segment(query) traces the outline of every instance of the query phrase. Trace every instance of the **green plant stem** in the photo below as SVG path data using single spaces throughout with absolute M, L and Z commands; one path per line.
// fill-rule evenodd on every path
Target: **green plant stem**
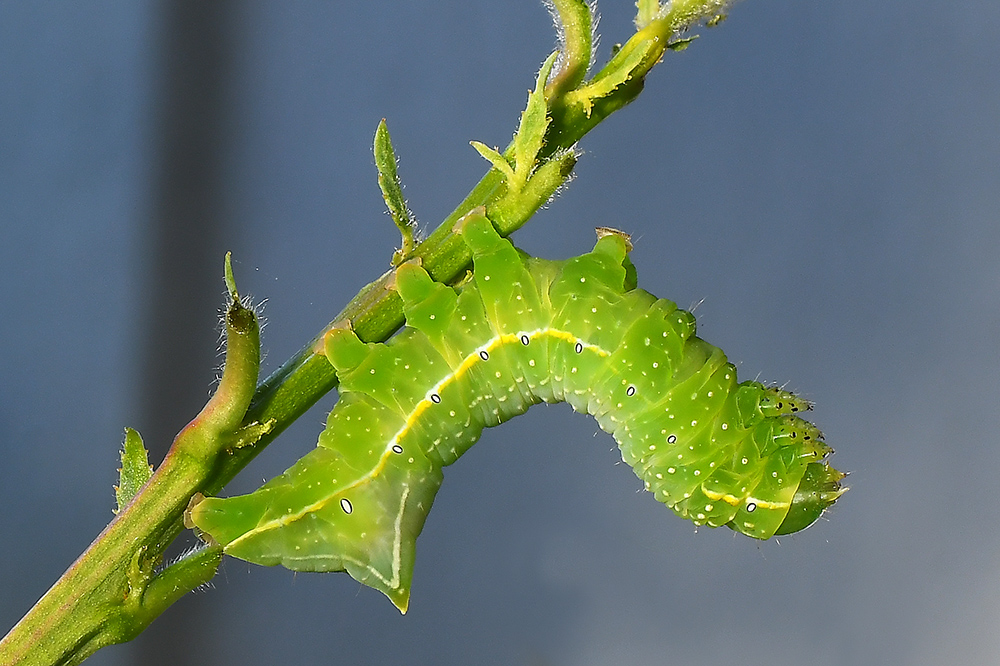
M 158 545 L 167 546 L 178 533 L 176 517 L 182 513 L 189 499 L 174 490 L 197 485 L 201 473 L 198 465 L 179 458 L 165 463 L 155 485 L 148 485 L 142 502 L 133 502 L 115 518 L 0 645 L 3 664 L 39 665 L 48 664 L 76 664 L 103 646 L 132 639 L 171 603 L 188 591 L 212 579 L 216 566 L 206 567 L 187 580 L 178 580 L 170 595 L 144 595 L 155 561 L 146 556 Z M 216 565 L 221 556 L 220 549 L 215 558 Z M 153 544 L 136 548 L 136 544 Z
M 225 368 L 216 392 L 196 418 L 179 433 L 161 465 L 141 489 L 22 620 L 0 642 L 0 664 L 42 665 L 78 663 L 103 646 L 131 640 L 180 596 L 212 579 L 221 556 L 221 549 L 206 549 L 156 573 L 164 551 L 183 529 L 181 518 L 194 492 L 208 481 L 222 452 L 240 435 L 242 421 L 257 384 L 259 365 L 259 327 L 255 314 L 235 300 L 225 314 L 227 348 Z
M 180 596 L 212 579 L 221 556 L 219 547 L 208 547 L 155 574 L 164 550 L 183 530 L 182 515 L 194 493 L 216 494 L 272 440 L 338 383 L 332 366 L 322 354 L 322 338 L 330 327 L 349 322 L 362 341 L 385 341 L 404 323 L 400 299 L 391 288 L 392 270 L 362 290 L 329 325 L 250 394 L 256 379 L 256 360 L 247 356 L 235 359 L 244 379 L 239 386 L 226 383 L 231 357 L 227 351 L 226 372 L 219 390 L 203 411 L 180 435 L 151 479 L 20 622 L 0 643 L 0 666 L 76 664 L 101 647 L 133 638 Z M 462 277 L 472 258 L 464 243 L 453 231 L 456 221 L 481 205 L 504 237 L 523 225 L 568 175 L 576 160 L 570 149 L 593 127 L 638 96 L 648 73 L 681 30 L 719 10 L 722 0 L 674 0 L 666 13 L 641 28 L 592 79 L 574 90 L 563 91 L 564 81 L 577 79 L 578 71 L 571 72 L 549 91 L 550 122 L 538 160 L 552 158 L 537 170 L 550 169 L 552 177 L 529 180 L 519 200 L 512 202 L 502 175 L 495 169 L 490 171 L 437 229 L 412 252 L 435 279 L 449 284 Z M 572 43 L 584 44 L 586 27 L 581 23 L 568 37 Z M 574 62 L 577 68 L 585 58 L 587 45 L 582 45 Z M 252 366 L 253 382 L 246 384 Z
M 275 420 L 274 429 L 253 446 L 238 450 L 224 463 L 219 475 L 207 492 L 217 492 L 257 455 L 275 436 L 338 384 L 332 366 L 322 354 L 321 340 L 328 329 L 349 321 L 360 338 L 369 342 L 385 341 L 403 324 L 402 303 L 396 293 L 386 289 L 392 274 L 391 270 L 364 289 L 308 344 L 273 373 L 259 386 L 246 417 L 246 422 Z M 674 3 L 674 10 L 637 32 L 592 80 L 598 80 L 618 68 L 634 49 L 643 49 L 643 62 L 627 82 L 595 102 L 589 117 L 580 105 L 564 105 L 559 98 L 551 101 L 552 119 L 542 151 L 543 157 L 571 148 L 588 132 L 603 120 L 632 101 L 641 93 L 646 74 L 662 58 L 673 36 L 695 20 L 692 8 L 707 4 L 691 0 Z M 486 206 L 488 211 L 504 187 L 502 177 L 496 170 L 490 170 L 459 205 L 415 251 L 433 278 L 449 284 L 462 275 L 471 262 L 471 254 L 453 229 L 456 222 L 477 206 Z M 525 223 L 527 219 L 508 220 L 504 225 L 491 215 L 501 235 L 507 236 Z

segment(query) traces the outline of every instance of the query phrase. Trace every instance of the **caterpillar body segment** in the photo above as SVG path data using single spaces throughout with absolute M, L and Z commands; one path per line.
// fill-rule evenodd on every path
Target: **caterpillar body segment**
M 760 540 L 810 526 L 843 492 L 841 475 L 823 460 L 830 451 L 818 430 L 799 416 L 812 406 L 792 393 L 751 381 L 741 383 L 722 351 L 697 337 L 694 317 L 672 303 L 635 287 L 627 237 L 615 232 L 603 235 L 590 253 L 561 262 L 530 258 L 499 235 L 483 215 L 470 215 L 461 230 L 475 260 L 472 278 L 455 288 L 436 283 L 414 262 L 399 266 L 396 280 L 408 326 L 386 343 L 364 344 L 348 328 L 329 331 L 324 348 L 340 379 L 340 400 L 331 412 L 317 449 L 257 491 L 243 497 L 206 499 L 191 510 L 193 522 L 223 545 L 228 554 L 254 562 L 310 571 L 346 570 L 356 579 L 385 593 L 404 613 L 408 603 L 416 540 L 442 479 L 442 471 L 478 440 L 483 428 L 498 425 L 538 403 L 564 401 L 595 418 L 617 440 L 623 456 L 655 498 L 697 525 L 726 526 Z

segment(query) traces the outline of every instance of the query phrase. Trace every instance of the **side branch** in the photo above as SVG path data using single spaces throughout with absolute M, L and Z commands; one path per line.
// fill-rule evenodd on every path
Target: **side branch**
M 396 293 L 386 288 L 392 277 L 391 270 L 366 287 L 315 337 L 260 385 L 246 417 L 247 421 L 275 421 L 274 429 L 252 446 L 241 449 L 224 462 L 219 476 L 208 490 L 216 492 L 223 487 L 286 427 L 338 384 L 333 368 L 322 354 L 322 340 L 328 330 L 349 322 L 362 340 L 369 342 L 383 342 L 403 325 L 402 303 Z M 570 149 L 587 133 L 611 114 L 627 105 L 641 93 L 646 75 L 661 59 L 680 34 L 700 21 L 709 19 L 727 3 L 716 0 L 675 0 L 655 19 L 632 36 L 600 71 L 573 91 L 557 91 L 557 96 L 547 99 L 550 120 L 538 158 L 544 159 Z M 483 205 L 503 237 L 511 234 L 530 218 L 530 214 L 508 219 L 496 214 L 493 208 L 504 192 L 504 178 L 498 170 L 492 168 L 469 194 L 427 239 L 417 245 L 414 254 L 434 279 L 446 283 L 453 283 L 462 276 L 471 263 L 471 254 L 454 229 L 456 222 L 476 208 Z M 622 82 L 604 92 L 591 86 L 593 82 L 619 78 Z M 536 209 L 545 203 L 551 193 L 538 198 Z M 551 81 L 562 80 L 559 72 L 554 72 Z M 566 177 L 573 165 L 566 164 Z M 504 154 L 512 154 L 513 144 Z
M 329 329 L 349 322 L 361 341 L 384 341 L 404 323 L 400 296 L 392 288 L 392 270 L 364 288 L 320 333 L 257 387 L 259 352 L 257 322 L 251 311 L 240 304 L 228 270 L 232 304 L 227 314 L 227 358 L 222 384 L 202 413 L 179 434 L 163 463 L 94 542 L 0 643 L 0 664 L 77 664 L 102 646 L 131 639 L 180 596 L 212 578 L 222 551 L 212 545 L 158 572 L 164 550 L 184 529 L 182 515 L 194 493 L 216 494 L 272 440 L 338 383 L 334 369 L 322 353 L 322 340 Z M 721 12 L 726 0 L 640 0 L 639 29 L 598 73 L 584 81 L 591 53 L 591 4 L 585 0 L 551 0 L 563 43 L 564 58 L 546 60 L 515 139 L 503 153 L 489 153 L 494 166 L 428 238 L 411 249 L 433 279 L 450 284 L 461 278 L 471 261 L 470 251 L 454 230 L 457 221 L 482 206 L 503 237 L 522 226 L 567 180 L 577 160 L 572 148 L 592 127 L 639 96 L 647 74 L 668 49 L 679 46 L 684 30 Z M 405 250 L 409 250 L 407 221 L 401 216 Z

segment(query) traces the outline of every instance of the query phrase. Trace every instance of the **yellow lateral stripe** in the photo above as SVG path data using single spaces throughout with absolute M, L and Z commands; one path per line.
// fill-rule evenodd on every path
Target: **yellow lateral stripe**
M 790 507 L 790 502 L 783 502 L 765 501 L 752 497 L 747 498 L 756 504 L 758 508 L 771 509 L 785 509 Z
M 530 340 L 547 336 L 573 343 L 578 342 L 584 343 L 584 349 L 590 349 L 602 356 L 610 356 L 610 352 L 591 344 L 585 343 L 570 333 L 554 329 L 538 329 L 534 331 L 501 335 L 494 338 L 485 346 L 478 349 L 464 359 L 460 365 L 451 375 L 447 375 L 433 387 L 430 392 L 439 394 L 451 383 L 461 378 L 477 363 L 486 362 L 478 355 L 484 351 L 488 353 L 505 344 L 520 342 L 520 335 L 527 335 Z M 424 411 L 434 404 L 431 400 L 425 398 L 413 410 L 400 430 L 396 434 L 390 442 L 387 451 L 402 438 Z
M 742 503 L 742 499 L 729 494 L 718 493 L 707 489 L 703 486 L 702 486 L 701 490 L 708 498 L 714 501 L 723 501 L 732 506 L 737 506 Z
M 263 523 L 235 539 L 226 546 L 227 550 L 242 541 L 260 533 L 276 529 L 300 519 L 306 515 L 322 509 L 337 496 L 370 480 L 381 472 L 392 453 L 392 447 L 409 431 L 416 421 L 433 403 L 428 397 L 416 405 L 399 431 L 391 438 L 378 462 L 369 473 L 361 477 L 353 483 L 295 513 L 286 514 Z M 488 353 L 505 344 L 514 343 L 520 344 L 520 335 L 527 335 L 530 340 L 548 337 L 572 343 L 581 343 L 584 349 L 590 350 L 603 357 L 611 356 L 611 352 L 592 344 L 584 342 L 571 333 L 557 329 L 547 328 L 528 332 L 500 335 L 494 338 L 486 345 L 477 349 L 463 360 L 458 368 L 438 382 L 429 393 L 439 393 L 451 383 L 461 378 L 477 363 L 486 362 L 478 355 L 484 351 Z
M 723 501 L 732 506 L 739 506 L 745 501 L 730 494 L 717 493 L 709 490 L 702 486 L 701 490 L 708 498 L 714 501 Z M 790 502 L 779 502 L 765 501 L 749 496 L 746 499 L 747 503 L 754 503 L 758 508 L 771 509 L 778 509 L 790 507 Z

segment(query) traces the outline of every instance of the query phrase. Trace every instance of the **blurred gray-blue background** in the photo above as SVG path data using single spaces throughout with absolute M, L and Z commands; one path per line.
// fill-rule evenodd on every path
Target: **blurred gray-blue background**
M 994 0 L 841 2 L 750 0 L 736 6 L 728 21 L 655 68 L 640 99 L 585 137 L 574 183 L 514 239 L 532 254 L 560 259 L 590 249 L 597 224 L 630 230 L 642 287 L 697 310 L 701 335 L 724 349 L 746 377 L 779 382 L 817 402 L 815 415 L 853 487 L 826 518 L 801 534 L 762 544 L 724 530 L 696 530 L 647 496 L 594 422 L 562 406 L 542 406 L 492 432 L 450 469 L 420 540 L 410 611 L 404 618 L 381 595 L 342 575 L 304 575 L 227 560 L 212 589 L 182 599 L 137 642 L 100 651 L 88 664 L 347 664 L 994 664 L 1000 657 L 1000 532 L 995 515 L 1000 446 L 1000 4 Z M 487 168 L 467 141 L 506 145 L 538 66 L 555 44 L 549 17 L 539 1 L 0 3 L 0 607 L 0 634 L 12 626 L 110 519 L 123 426 L 137 427 L 157 456 L 208 395 L 216 372 L 223 253 L 232 249 L 240 288 L 265 301 L 266 373 L 312 337 L 364 283 L 382 273 L 399 238 L 380 201 L 370 145 L 378 120 L 388 118 L 410 204 L 426 229 L 448 214 Z M 230 487 L 245 492 L 311 448 L 333 401 L 332 394 L 285 434 Z M 602 0 L 600 61 L 631 31 L 632 1 Z

